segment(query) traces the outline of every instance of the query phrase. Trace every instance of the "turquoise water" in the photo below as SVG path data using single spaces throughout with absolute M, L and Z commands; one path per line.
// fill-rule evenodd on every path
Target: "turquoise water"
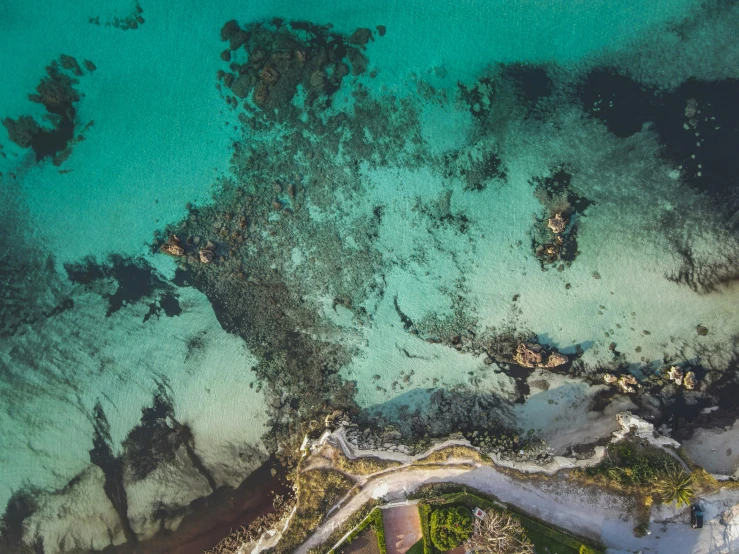
M 589 425 L 591 387 L 605 367 L 649 376 L 664 362 L 694 364 L 710 383 L 710 372 L 736 371 L 738 249 L 736 172 L 724 153 L 736 144 L 736 113 L 730 110 L 737 87 L 737 6 L 690 1 L 589 3 L 581 2 L 267 2 L 171 3 L 88 0 L 64 6 L 42 1 L 0 5 L 1 118 L 31 116 L 48 129 L 61 124 L 30 98 L 49 64 L 66 54 L 78 60 L 81 75 L 60 66 L 81 96 L 73 105 L 74 142 L 66 159 L 41 158 L 0 129 L 0 211 L 3 241 L 0 369 L 0 507 L 10 503 L 3 526 L 5 541 L 42 545 L 46 554 L 146 541 L 162 529 L 176 529 L 192 502 L 223 486 L 236 487 L 273 452 L 285 458 L 309 427 L 338 407 L 366 421 L 419 410 L 414 426 L 430 426 L 422 417 L 437 389 L 496 398 L 509 424 L 538 431 L 556 446 L 570 445 L 573 427 Z M 334 25 L 328 32 L 369 60 L 363 73 L 348 55 L 336 54 L 349 72 L 326 103 L 326 88 L 311 92 L 308 71 L 292 97 L 279 100 L 276 90 L 291 77 L 281 65 L 265 109 L 251 92 L 235 109 L 225 100 L 235 95 L 216 73 L 229 70 L 219 33 L 232 18 L 242 26 L 283 17 L 258 47 L 287 36 L 301 41 L 310 60 L 316 46 L 288 23 L 299 21 Z M 571 379 L 553 375 L 544 389 L 523 391 L 491 345 L 510 334 L 526 336 L 576 358 Z M 211 240 L 217 252 L 210 265 L 166 256 L 158 248 L 171 233 L 203 240 L 184 246 L 192 254 Z M 548 219 L 557 209 L 568 215 L 567 243 L 554 261 L 543 256 Z M 349 39 L 357 28 L 368 28 L 373 38 L 364 46 Z M 317 70 L 322 84 L 339 68 L 333 59 Z M 240 65 L 256 57 L 242 46 L 229 56 Z

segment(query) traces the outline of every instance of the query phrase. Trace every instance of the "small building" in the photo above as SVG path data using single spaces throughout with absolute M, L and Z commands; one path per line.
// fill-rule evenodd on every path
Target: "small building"
M 486 512 L 481 509 L 482 508 L 476 507 L 473 511 L 473 515 L 477 518 L 481 520 L 483 520 L 486 516 Z

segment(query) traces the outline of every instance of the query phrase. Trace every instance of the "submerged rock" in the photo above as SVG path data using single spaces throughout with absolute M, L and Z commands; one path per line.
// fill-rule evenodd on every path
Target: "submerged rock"
M 374 40 L 371 30 L 367 28 L 359 28 L 349 37 L 348 41 L 353 44 L 362 45 L 367 44 L 370 40 Z
M 41 132 L 41 128 L 32 116 L 21 116 L 15 120 L 8 118 L 3 119 L 2 123 L 7 129 L 9 139 L 24 149 L 30 147 L 35 136 Z
M 214 254 L 213 251 L 206 248 L 199 249 L 199 258 L 200 262 L 206 264 L 212 262 L 214 258 Z

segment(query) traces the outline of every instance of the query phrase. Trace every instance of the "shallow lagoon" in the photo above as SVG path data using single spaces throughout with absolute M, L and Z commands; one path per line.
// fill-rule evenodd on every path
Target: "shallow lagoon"
M 26 544 L 41 536 L 47 552 L 63 551 L 59 536 L 98 548 L 127 539 L 119 507 L 110 504 L 104 488 L 119 479 L 127 489 L 130 532 L 145 540 L 161 526 L 175 529 L 191 501 L 222 485 L 235 486 L 277 446 L 259 437 L 273 424 L 295 433 L 288 422 L 322 406 L 302 406 L 295 397 L 302 383 L 280 381 L 280 355 L 253 338 L 271 327 L 259 318 L 241 328 L 233 315 L 250 309 L 222 300 L 233 291 L 220 268 L 190 277 L 185 288 L 175 260 L 152 249 L 155 233 L 184 219 L 181 229 L 208 234 L 201 221 L 222 222 L 219 209 L 206 216 L 196 210 L 233 200 L 227 179 L 234 175 L 258 207 L 251 209 L 246 243 L 234 255 L 259 286 L 277 281 L 286 292 L 260 315 L 288 314 L 278 333 L 296 332 L 307 338 L 288 358 L 331 347 L 330 382 L 355 381 L 352 397 L 366 418 L 426 410 L 436 389 L 489 395 L 502 403 L 500 418 L 525 430 L 534 429 L 558 449 L 609 433 L 612 426 L 590 409 L 599 369 L 619 367 L 646 378 L 667 361 L 735 372 L 737 239 L 732 223 L 735 181 L 701 184 L 700 156 L 724 120 L 731 126 L 736 114 L 715 111 L 721 99 L 697 99 L 705 120 L 690 124 L 688 97 L 675 93 L 677 109 L 668 113 L 696 137 L 695 151 L 664 151 L 662 135 L 619 104 L 620 88 L 581 88 L 590 68 L 605 66 L 665 91 L 694 76 L 735 88 L 737 8 L 701 12 L 695 2 L 675 1 L 659 8 L 623 2 L 604 8 L 566 5 L 412 4 L 337 8 L 334 4 L 195 7 L 142 4 L 142 25 L 125 31 L 108 24 L 137 12 L 135 3 L 79 3 L 62 11 L 42 2 L 4 7 L 0 55 L 8 76 L 0 95 L 1 117 L 44 116 L 42 107 L 27 100 L 50 62 L 63 54 L 94 61 L 96 69 L 79 77 L 75 119 L 78 130 L 95 121 L 59 167 L 2 137 L 2 209 L 5 253 L 0 415 L 2 419 L 0 505 L 24 489 L 41 505 L 24 525 Z M 229 65 L 221 60 L 220 28 L 233 17 L 243 24 L 275 17 L 331 24 L 348 38 L 358 26 L 372 29 L 367 72 L 344 78 L 329 107 L 307 109 L 246 126 L 225 98 L 231 93 L 215 76 Z M 163 389 L 170 406 L 153 428 L 192 432 L 142 480 L 126 472 L 107 479 L 90 460 L 98 436 L 113 458 L 127 455 L 126 438 Z M 548 208 L 536 194 L 536 183 L 563 168 L 572 176 L 567 188 L 591 204 L 577 215 L 576 256 L 569 265 L 540 262 L 534 244 Z M 488 364 L 478 338 L 516 332 L 577 358 L 577 379 L 536 373 L 526 394 L 500 359 Z M 256 149 L 262 160 L 245 166 L 231 155 L 233 142 Z M 144 273 L 114 273 L 110 255 L 123 256 Z M 294 213 L 272 210 L 272 179 L 282 182 L 277 201 L 294 207 Z M 72 517 L 51 516 L 70 501 L 82 509 Z M 617 123 L 634 115 L 636 127 L 625 137 Z M 685 269 L 687 259 L 693 270 L 683 282 L 666 279 Z M 737 464 L 721 458 L 715 470 L 731 474 Z M 155 503 L 165 497 L 165 518 L 153 517 Z M 493 65 L 526 62 L 519 74 Z M 142 278 L 156 283 L 139 295 L 135 292 Z M 70 278 L 73 267 L 88 268 L 77 282 Z M 107 422 L 102 428 L 94 406 L 101 406 Z M 285 199 L 293 182 L 297 207 Z M 123 302 L 109 313 L 120 288 Z

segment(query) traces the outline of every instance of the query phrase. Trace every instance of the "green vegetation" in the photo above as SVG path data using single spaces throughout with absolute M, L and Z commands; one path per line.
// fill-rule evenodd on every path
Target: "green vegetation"
M 354 529 L 349 535 L 343 544 L 351 542 L 356 539 L 367 527 L 373 521 L 366 517 L 381 503 L 376 498 L 363 505 L 357 512 L 356 512 L 349 517 L 345 522 L 332 532 L 328 539 L 318 546 L 310 550 L 310 554 L 336 554 L 332 548 L 349 530 Z
M 436 550 L 431 541 L 430 527 L 429 520 L 432 509 L 430 505 L 425 502 L 419 502 L 418 507 L 422 534 L 423 536 L 423 554 L 435 554 Z
M 452 507 L 441 508 L 432 512 L 430 520 L 430 526 L 431 538 L 436 548 L 443 552 L 455 548 L 468 540 L 472 532 L 473 524 L 472 516 L 469 510 L 463 506 L 450 506 Z
M 426 546 L 423 554 L 437 554 L 438 550 L 430 539 L 429 517 L 434 507 L 442 505 L 460 504 L 472 509 L 479 507 L 488 512 L 505 510 L 496 498 L 477 491 L 470 493 L 466 487 L 444 483 L 440 483 L 417 491 L 418 495 L 426 499 L 419 503 L 419 513 Z M 590 552 L 597 554 L 601 552 L 597 546 L 591 546 L 583 539 L 578 537 L 567 531 L 558 529 L 527 514 L 517 511 L 512 507 L 508 507 L 509 511 L 513 511 L 521 521 L 526 533 L 538 551 L 545 552 L 545 546 L 552 552 L 556 552 L 560 554 L 577 554 L 581 547 L 591 548 Z
M 412 546 L 407 552 L 407 554 L 423 554 L 424 552 L 424 543 L 423 539 L 421 539 Z
M 375 509 L 370 515 L 370 519 L 372 520 L 371 525 L 374 530 L 377 537 L 380 554 L 387 554 L 386 540 L 385 538 L 384 525 L 382 511 L 379 509 Z
M 653 486 L 656 481 L 664 476 L 667 472 L 680 469 L 680 465 L 677 460 L 662 450 L 651 446 L 643 446 L 634 441 L 625 440 L 608 446 L 605 459 L 597 465 L 584 469 L 584 475 L 595 478 L 595 480 L 619 486 L 623 488 L 641 488 Z
M 663 502 L 670 504 L 675 502 L 678 508 L 684 505 L 688 506 L 693 498 L 694 493 L 691 487 L 693 483 L 693 476 L 684 472 L 683 470 L 676 470 L 674 469 L 667 472 L 656 481 L 656 490 L 661 495 Z
M 589 546 L 583 544 L 583 545 L 580 546 L 579 553 L 577 554 L 597 554 L 597 551 L 592 548 Z
M 704 472 L 697 470 L 690 474 L 686 473 L 678 461 L 663 450 L 650 446 L 641 445 L 632 439 L 609 445 L 605 459 L 598 465 L 576 472 L 579 476 L 592 479 L 598 482 L 618 488 L 635 491 L 641 495 L 657 493 L 665 504 L 675 502 L 678 506 L 689 505 L 694 495 L 693 485 L 697 482 L 695 476 L 698 475 L 700 488 L 712 489 L 713 485 L 710 480 L 703 477 Z
M 451 445 L 432 452 L 427 456 L 413 462 L 413 465 L 420 465 L 435 464 L 447 462 L 452 459 L 471 459 L 478 462 L 485 463 L 491 463 L 490 457 L 481 453 L 476 449 L 472 447 L 461 445 Z
M 337 470 L 321 470 L 302 471 L 298 475 L 297 507 L 288 527 L 277 547 L 277 552 L 291 552 L 309 536 L 323 520 L 328 510 L 340 500 L 354 485 L 353 481 Z
M 376 457 L 371 456 L 367 457 L 360 457 L 353 459 L 347 458 L 343 453 L 338 450 L 333 450 L 332 459 L 334 467 L 341 470 L 354 475 L 367 475 L 401 465 L 400 461 L 386 460 Z

